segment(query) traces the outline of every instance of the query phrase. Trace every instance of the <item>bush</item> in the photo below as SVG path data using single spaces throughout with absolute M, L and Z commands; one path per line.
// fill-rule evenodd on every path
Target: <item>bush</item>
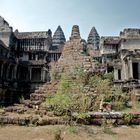
M 65 79 L 61 79 L 60 84 L 59 82 L 59 87 L 57 93 L 53 96 L 50 97 L 46 99 L 46 105 L 52 106 L 55 114 L 60 115 L 64 114 L 64 115 L 68 114 L 68 112 L 72 107 L 72 96 L 71 96 L 69 91 L 70 87 L 70 82 Z
M 103 79 L 108 79 L 111 83 L 113 80 L 113 73 L 111 72 L 109 73 L 107 73 L 103 75 Z
M 25 100 L 23 95 L 19 97 L 19 103 L 21 103 L 21 105 L 24 101 Z
M 133 118 L 132 114 L 128 113 L 126 113 L 122 116 L 124 117 L 124 121 L 126 125 L 130 125 L 131 123 L 131 121 Z
M 70 117 L 71 120 L 72 114 L 74 112 L 83 112 L 83 113 L 89 110 L 89 99 L 90 97 L 83 93 L 83 88 L 80 83 L 77 83 L 73 81 L 70 81 L 72 80 L 68 78 L 70 77 L 62 77 L 59 83 L 57 93 L 55 95 L 51 96 L 50 97 L 46 99 L 46 106 L 51 106 L 53 111 L 55 115 L 66 115 Z
M 122 92 L 122 89 L 119 87 L 114 87 L 112 90 L 113 94 L 112 92 L 112 99 L 113 109 L 117 111 L 123 110 L 126 106 L 126 102 L 127 103 L 129 98 L 127 94 Z
M 124 103 L 120 101 L 115 101 L 113 104 L 113 109 L 116 111 L 120 111 L 124 109 Z
M 51 106 L 53 111 L 55 115 L 66 115 L 71 117 L 72 113 L 76 112 L 80 114 L 85 113 L 89 111 L 98 111 L 99 109 L 103 110 L 103 104 L 104 102 L 108 102 L 113 105 L 115 110 L 122 110 L 127 100 L 127 97 L 125 93 L 123 93 L 121 88 L 117 87 L 113 87 L 112 83 L 111 82 L 112 77 L 112 73 L 107 74 L 103 75 L 99 74 L 94 75 L 90 73 L 84 72 L 82 69 L 77 71 L 75 69 L 72 73 L 72 77 L 69 73 L 69 75 L 61 75 L 60 81 L 58 87 L 57 93 L 54 95 L 46 99 L 46 104 L 47 106 Z M 95 89 L 91 92 L 90 93 L 90 88 Z M 85 89 L 88 88 L 88 90 Z M 74 79 L 72 78 L 75 77 Z

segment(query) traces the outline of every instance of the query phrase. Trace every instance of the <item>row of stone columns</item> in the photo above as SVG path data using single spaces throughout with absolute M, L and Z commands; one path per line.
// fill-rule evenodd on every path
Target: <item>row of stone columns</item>
M 133 63 L 132 59 L 129 59 L 127 62 L 127 63 L 124 61 L 122 61 L 122 68 L 120 69 L 121 71 L 121 80 L 127 80 L 135 78 L 133 76 L 134 71 L 133 70 Z M 114 68 L 114 78 L 115 80 L 119 80 L 118 77 L 118 69 L 116 68 Z M 138 79 L 140 79 L 140 63 L 138 63 Z
M 51 56 L 51 60 L 57 61 L 59 59 L 60 55 L 56 53 L 52 53 Z
M 17 72 L 17 69 L 18 65 L 17 64 L 13 64 L 1 63 L 0 77 L 5 79 L 6 80 L 10 80 L 14 79 L 17 80 L 15 79 L 19 80 L 20 78 L 20 72 L 21 74 L 20 68 Z M 40 77 L 42 78 L 39 80 L 45 82 L 46 80 L 47 75 L 48 71 L 46 67 L 40 67 L 41 71 L 40 73 L 41 73 Z M 36 67 L 30 67 L 32 66 L 28 67 L 28 72 L 27 70 L 28 74 L 26 75 L 29 75 L 29 80 L 32 81 L 32 69 Z M 27 80 L 26 78 L 25 80 Z M 9 66 L 6 66 L 7 65 Z
M 41 79 L 39 79 L 43 82 L 47 81 L 46 80 L 46 75 L 48 72 L 48 71 L 45 67 L 41 67 L 41 77 L 40 75 Z M 36 67 L 29 67 L 29 80 L 32 81 L 32 69 Z
M 25 39 L 27 40 L 23 40 L 19 42 L 19 47 L 23 49 L 24 50 L 29 50 L 27 51 L 32 50 L 41 50 L 39 49 L 43 50 L 46 48 L 44 47 L 46 44 L 44 39 L 42 42 L 40 38 L 40 40 L 38 39 Z
M 19 46 L 21 47 L 34 46 L 45 46 L 45 40 L 37 39 L 26 39 L 19 41 Z
M 2 63 L 1 64 L 0 76 L 1 78 L 5 78 L 5 80 L 7 80 L 16 79 L 17 67 L 17 65 L 13 64 L 9 64 L 5 62 L 4 62 Z M 6 66 L 7 64 L 9 66 Z M 10 73 L 11 75 L 12 76 L 9 75 Z M 6 75 L 6 77 L 3 76 Z M 11 77 L 10 79 L 8 78 Z M 10 72 L 11 70 L 11 74 Z M 5 68 L 6 67 L 6 70 Z

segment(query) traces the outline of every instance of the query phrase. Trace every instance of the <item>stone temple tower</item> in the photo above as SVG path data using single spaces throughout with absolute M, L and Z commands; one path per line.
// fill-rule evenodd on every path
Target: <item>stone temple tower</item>
M 92 46 L 93 49 L 98 50 L 99 48 L 100 37 L 95 27 L 93 27 L 90 32 L 87 40 L 88 45 Z
M 70 40 L 77 39 L 81 39 L 80 35 L 79 26 L 78 25 L 74 25 L 72 28 L 72 30 Z
M 90 57 L 85 54 L 85 51 L 86 43 L 84 39 L 81 39 L 80 34 L 79 27 L 78 25 L 74 25 L 72 28 L 70 39 L 65 44 L 61 55 L 59 60 L 57 62 L 55 66 L 58 72 L 58 75 L 61 75 L 63 73 L 68 75 L 71 76 L 71 72 L 72 73 L 76 70 L 80 70 L 82 69 L 86 71 L 92 71 L 92 63 Z
M 60 48 L 64 46 L 64 44 L 66 41 L 64 33 L 61 27 L 59 25 L 55 32 L 52 39 L 52 47 L 55 48 L 59 49 L 59 46 Z

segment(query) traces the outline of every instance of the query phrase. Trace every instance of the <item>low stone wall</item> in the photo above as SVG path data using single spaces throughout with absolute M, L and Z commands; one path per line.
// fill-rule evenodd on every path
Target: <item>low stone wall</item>
M 68 123 L 67 122 L 64 118 L 60 117 L 51 117 L 45 116 L 47 117 L 33 116 L 1 116 L 0 114 L 0 125 L 5 125 L 9 124 L 16 125 L 22 125 L 26 126 L 33 125 L 38 126 L 42 125 L 40 126 L 45 125 L 58 125 L 56 124 L 60 125 Z
M 104 125 L 102 124 L 111 125 L 139 125 L 140 123 L 140 114 L 138 113 L 123 113 L 115 112 L 105 113 L 97 112 L 95 113 L 87 113 L 83 118 L 78 117 L 78 114 L 76 113 L 73 114 L 73 122 L 74 120 L 77 124 L 92 125 Z M 0 113 L 0 124 L 3 125 L 7 124 L 22 125 L 42 125 L 56 125 L 69 124 L 70 122 L 71 121 L 64 117 L 57 117 L 59 116 L 53 117 L 55 116 L 50 117 L 46 115 L 42 116 L 42 117 L 39 115 L 26 115 L 22 114 L 14 115 L 11 114 L 7 115 L 4 113 Z
M 77 120 L 77 123 L 80 123 L 88 125 L 102 125 L 103 123 L 115 125 L 132 125 L 130 124 L 139 125 L 140 123 L 140 113 L 128 113 L 112 112 L 97 112 L 93 113 L 88 113 L 84 116 L 87 116 L 84 118 L 80 118 L 76 117 L 79 115 L 75 113 L 76 114 L 73 114 L 74 119 Z
M 4 116 L 0 116 L 0 124 L 3 125 L 8 124 L 12 124 L 16 125 L 14 124 L 19 125 L 28 125 L 30 123 L 30 119 L 25 117 L 18 117 Z

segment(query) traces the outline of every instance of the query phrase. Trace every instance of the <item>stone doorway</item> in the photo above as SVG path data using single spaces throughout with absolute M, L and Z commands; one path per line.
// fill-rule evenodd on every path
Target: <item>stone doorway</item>
M 139 72 L 140 74 L 139 69 L 139 63 L 138 62 L 134 62 L 132 65 L 133 69 L 133 78 L 135 79 L 139 79 L 140 77 Z
M 113 66 L 107 66 L 107 73 L 113 72 L 114 70 Z
M 30 80 L 35 81 L 41 81 L 41 68 L 32 68 L 32 79 Z

